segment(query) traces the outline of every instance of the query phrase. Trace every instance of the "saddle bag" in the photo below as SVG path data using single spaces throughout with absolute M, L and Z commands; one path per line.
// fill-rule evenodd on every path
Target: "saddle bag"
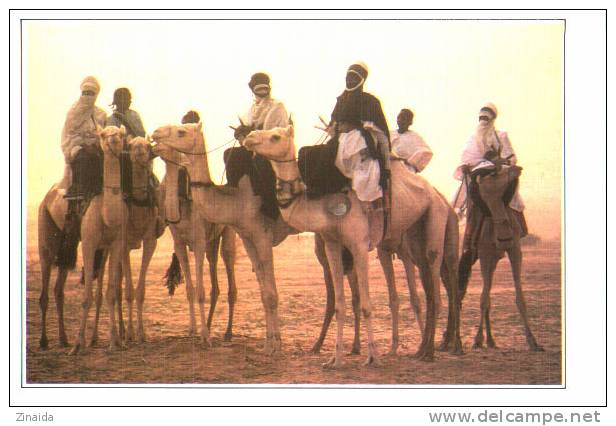
M 328 194 L 340 192 L 343 188 L 349 184 L 349 179 L 344 176 L 335 165 L 335 161 L 338 147 L 338 140 L 336 138 L 331 140 L 326 144 L 302 147 L 299 151 L 298 158 L 298 163 L 302 179 L 307 188 L 307 195 L 312 198 Z

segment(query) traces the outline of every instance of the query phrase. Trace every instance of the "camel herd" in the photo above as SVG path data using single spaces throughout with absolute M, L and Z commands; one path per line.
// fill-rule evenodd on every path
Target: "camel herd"
M 229 316 L 225 339 L 231 339 L 236 290 L 234 271 L 236 233 L 242 240 L 258 282 L 266 321 L 265 353 L 271 355 L 281 350 L 281 332 L 278 311 L 278 298 L 273 263 L 273 248 L 292 233 L 313 232 L 315 236 L 315 253 L 323 269 L 327 293 L 327 305 L 322 329 L 312 351 L 319 353 L 334 313 L 337 325 L 335 354 L 324 364 L 324 368 L 338 368 L 344 363 L 343 336 L 346 310 L 343 279 L 346 273 L 352 294 L 355 330 L 353 353 L 360 353 L 359 326 L 363 321 L 368 341 L 366 365 L 380 365 L 379 354 L 374 339 L 368 279 L 368 256 L 370 241 L 368 221 L 354 193 L 324 195 L 318 198 L 307 197 L 297 164 L 293 127 L 251 132 L 243 142 L 246 148 L 270 160 L 278 182 L 276 195 L 280 205 L 281 216 L 276 221 L 261 213 L 261 198 L 254 194 L 249 178 L 244 176 L 236 187 L 214 185 L 211 179 L 202 124 L 160 126 L 151 136 L 154 144 L 141 137 L 132 138 L 128 143 L 132 165 L 132 193 L 127 198 L 121 189 L 120 153 L 126 140 L 125 128 L 107 127 L 99 132 L 104 158 L 103 192 L 91 200 L 82 218 L 80 232 L 85 285 L 79 331 L 70 354 L 86 351 L 86 326 L 91 305 L 96 302 L 95 322 L 91 343 L 96 343 L 99 314 L 103 298 L 104 265 L 108 263 L 108 283 L 105 296 L 110 323 L 110 349 L 118 348 L 123 340 L 143 342 L 146 338 L 143 322 L 146 272 L 162 230 L 160 218 L 164 218 L 173 236 L 174 250 L 185 278 L 190 317 L 189 333 L 197 333 L 195 299 L 199 306 L 201 343 L 210 346 L 209 333 L 219 291 L 216 269 L 220 251 L 225 264 L 229 285 Z M 415 357 L 425 361 L 434 360 L 436 324 L 440 307 L 440 283 L 442 279 L 448 295 L 448 321 L 439 349 L 462 355 L 460 312 L 466 285 L 458 280 L 458 219 L 447 200 L 422 177 L 409 171 L 398 161 L 391 165 L 392 189 L 390 228 L 386 238 L 376 248 L 387 281 L 392 322 L 391 354 L 395 354 L 399 343 L 398 330 L 399 300 L 393 273 L 392 254 L 397 254 L 404 264 L 411 301 L 423 338 Z M 530 350 L 541 350 L 530 329 L 520 279 L 520 230 L 505 206 L 488 202 L 493 218 L 483 229 L 478 246 L 484 285 L 481 301 L 481 318 L 474 346 L 482 346 L 484 325 L 489 346 L 495 346 L 490 327 L 489 314 L 492 277 L 497 262 L 506 251 L 511 261 L 518 305 Z M 39 251 L 42 280 L 40 303 L 42 323 L 40 348 L 47 348 L 46 319 L 52 266 L 58 265 L 55 292 L 60 344 L 69 347 L 63 319 L 64 287 L 69 267 L 57 261 L 62 242 L 68 204 L 61 184 L 54 184 L 39 207 Z M 508 183 L 519 175 L 521 168 L 510 167 L 481 178 L 484 198 L 499 201 Z M 166 173 L 157 193 L 157 203 L 146 203 L 149 173 L 154 155 L 165 161 Z M 129 252 L 142 246 L 142 259 L 137 289 L 133 289 Z M 203 277 L 204 257 L 208 259 L 211 282 L 210 308 L 206 319 L 206 298 Z M 418 269 L 425 296 L 425 320 L 415 286 L 414 267 Z M 181 171 L 187 174 L 190 199 L 180 195 L 177 183 Z M 128 315 L 126 331 L 122 317 L 122 280 Z M 348 206 L 346 211 L 333 213 L 330 207 L 342 199 Z M 343 249 L 352 254 L 352 268 L 343 266 Z M 194 284 L 188 261 L 189 250 L 193 252 L 195 263 Z M 133 323 L 133 304 L 137 301 L 136 334 Z M 93 282 L 97 279 L 96 298 L 93 294 Z

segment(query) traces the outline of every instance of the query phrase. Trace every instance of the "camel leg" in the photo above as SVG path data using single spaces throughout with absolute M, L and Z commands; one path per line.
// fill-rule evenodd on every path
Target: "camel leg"
M 133 306 L 135 298 L 135 293 L 132 280 L 132 273 L 130 259 L 130 251 L 126 250 L 123 254 L 122 261 L 122 267 L 125 283 L 125 299 L 127 303 L 128 315 L 128 322 L 127 331 L 125 337 L 126 341 L 134 341 L 133 313 Z M 118 299 L 118 304 L 120 304 L 121 299 Z
M 491 253 L 481 253 L 479 257 L 480 259 L 481 272 L 483 281 L 483 287 L 480 302 L 480 321 L 477 334 L 476 335 L 473 346 L 474 349 L 482 347 L 484 342 L 483 329 L 485 323 L 488 327 L 487 323 L 490 307 L 490 294 L 494 271 L 496 267 L 497 261 Z
M 217 273 L 218 253 L 220 242 L 220 238 L 216 236 L 213 238 L 206 244 L 205 251 L 209 267 L 209 272 L 211 285 L 210 298 L 210 307 L 207 320 L 207 328 L 210 330 L 216 306 L 220 292 Z
M 58 323 L 59 335 L 59 342 L 62 347 L 68 347 L 69 345 L 67 337 L 65 330 L 64 319 L 64 289 L 68 271 L 67 269 L 60 267 L 58 271 L 54 291 L 55 298 Z
M 112 351 L 121 347 L 121 339 L 118 334 L 118 330 L 116 326 L 115 317 L 115 304 L 121 305 L 120 300 L 116 300 L 118 288 L 121 284 L 122 265 L 124 252 L 121 241 L 116 241 L 112 243 L 109 258 L 109 280 L 106 295 L 106 300 L 110 318 L 109 326 L 110 332 L 110 343 L 109 350 Z
M 106 249 L 103 253 L 101 263 L 98 271 L 97 282 L 96 296 L 95 301 L 96 308 L 94 326 L 90 343 L 90 346 L 95 347 L 98 341 L 98 327 L 100 315 L 100 310 L 102 305 L 103 299 L 103 283 L 105 267 L 108 255 Z
M 40 255 L 42 286 L 39 301 L 41 312 L 42 330 L 39 345 L 41 349 L 48 349 L 48 340 L 46 332 L 47 316 L 47 312 L 49 300 L 48 292 L 52 267 L 52 262 L 44 257 L 44 255 Z
M 314 355 L 320 353 L 321 348 L 333 317 L 335 308 L 335 295 L 334 286 L 325 250 L 325 244 L 322 238 L 317 234 L 315 234 L 315 246 L 314 251 L 317 258 L 322 267 L 326 289 L 326 307 L 325 314 L 319 337 L 312 347 L 311 351 Z
M 519 244 L 512 249 L 508 251 L 508 254 L 512 269 L 516 293 L 516 304 L 520 313 L 525 330 L 527 342 L 531 351 L 544 351 L 543 347 L 539 345 L 531 331 L 527 314 L 526 304 L 522 289 L 521 278 L 521 273 L 522 253 Z
M 206 250 L 204 242 L 196 242 L 194 249 L 194 253 L 196 273 L 196 279 L 197 301 L 199 305 L 201 325 L 201 329 L 200 333 L 201 339 L 201 343 L 206 346 L 211 346 L 209 338 L 209 330 L 207 324 L 205 310 L 205 301 L 206 303 L 205 291 L 203 281 L 203 267 L 205 255 L 205 250 Z
M 186 245 L 179 243 L 174 243 L 174 250 L 180 263 L 182 271 L 184 275 L 186 284 L 186 293 L 189 306 L 189 311 L 190 323 L 188 333 L 191 336 L 196 333 L 196 320 L 194 304 L 194 296 L 195 294 L 191 274 Z
M 96 244 L 94 244 L 84 241 L 82 244 L 82 255 L 84 270 L 84 278 L 85 284 L 82 302 L 82 312 L 78 336 L 74 345 L 69 354 L 74 355 L 78 354 L 80 350 L 85 352 L 86 348 L 85 335 L 86 331 L 87 319 L 93 296 L 92 293 L 92 287 L 94 263 L 94 257 Z
M 344 353 L 344 349 L 343 334 L 346 311 L 343 280 L 342 251 L 342 246 L 339 242 L 327 240 L 325 243 L 325 249 L 335 290 L 335 309 L 337 328 L 335 355 L 327 362 L 322 366 L 325 368 L 338 368 L 343 365 Z
M 143 310 L 145 297 L 146 275 L 152 257 L 157 245 L 157 241 L 154 235 L 151 235 L 151 238 L 147 238 L 143 240 L 143 248 L 141 265 L 138 284 L 136 293 L 137 311 L 137 340 L 141 343 L 145 342 L 146 338 L 143 322 Z
M 392 259 L 392 255 L 390 252 L 386 251 L 379 246 L 377 250 L 378 252 L 378 257 L 386 279 L 389 296 L 389 304 L 392 320 L 392 334 L 391 347 L 389 353 L 391 355 L 395 355 L 399 344 L 399 298 L 396 286 Z
M 265 310 L 266 328 L 266 336 L 265 353 L 270 356 L 281 349 L 281 340 L 277 309 L 278 305 L 278 296 L 275 281 L 273 267 L 273 255 L 271 243 L 271 235 L 264 232 L 259 235 L 253 235 L 249 237 L 241 236 L 247 252 L 251 259 L 253 268 L 260 286 L 262 302 Z
M 227 328 L 224 337 L 224 341 L 230 341 L 232 338 L 232 334 L 234 311 L 235 305 L 237 298 L 237 290 L 234 269 L 236 257 L 235 236 L 235 231 L 229 227 L 225 227 L 222 234 L 222 238 L 221 255 L 226 271 L 228 283 L 228 303 L 229 307 L 228 322 Z
M 457 277 L 457 262 L 454 256 L 447 259 L 447 254 L 440 272 L 445 284 L 448 298 L 448 313 L 447 328 L 443 335 L 443 340 L 438 350 L 445 351 L 449 349 L 452 354 L 459 355 L 463 354 L 460 332 L 460 301 Z
M 413 261 L 411 253 L 406 241 L 405 240 L 396 253 L 402 262 L 404 267 L 407 280 L 407 284 L 411 306 L 415 315 L 416 320 L 422 336 L 423 338 L 424 328 L 424 323 L 421 302 L 417 292 L 415 276 L 415 262 Z
M 126 334 L 126 331 L 123 316 L 122 297 L 123 293 L 122 289 L 123 279 L 123 275 L 122 271 L 121 262 L 120 263 L 118 275 L 118 283 L 116 288 L 115 301 L 117 310 L 118 320 L 118 325 L 119 337 L 122 342 Z
M 352 349 L 350 354 L 360 354 L 360 317 L 361 313 L 360 296 L 357 274 L 354 268 L 347 276 L 347 277 L 351 291 L 352 299 L 352 305 L 354 317 L 354 336 Z

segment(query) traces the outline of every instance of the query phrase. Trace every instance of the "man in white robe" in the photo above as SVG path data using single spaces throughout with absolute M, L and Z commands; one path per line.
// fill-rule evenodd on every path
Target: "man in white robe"
M 283 103 L 276 99 L 272 98 L 271 93 L 270 77 L 266 74 L 261 72 L 253 75 L 248 84 L 254 96 L 253 103 L 249 110 L 242 118 L 243 124 L 250 127 L 253 130 L 269 130 L 278 127 L 286 127 L 289 123 L 289 117 L 286 109 Z
M 418 173 L 424 170 L 432 158 L 433 154 L 431 149 L 420 135 L 409 128 L 413 122 L 414 115 L 412 111 L 408 109 L 402 109 L 397 117 L 398 129 L 390 131 L 391 147 L 391 159 L 403 162 L 409 171 L 413 173 Z
M 72 106 L 67 114 L 61 136 L 61 149 L 64 155 L 65 163 L 64 175 L 60 187 L 67 190 L 73 183 L 73 174 L 78 181 L 83 177 L 87 180 L 87 176 L 80 172 L 85 171 L 87 175 L 89 162 L 91 155 L 99 146 L 99 137 L 97 133 L 98 129 L 104 127 L 106 114 L 103 110 L 95 105 L 97 97 L 100 91 L 100 86 L 96 78 L 88 75 L 82 82 L 80 86 L 81 93 L 80 97 Z M 82 186 L 88 182 L 77 182 L 68 196 L 82 197 Z

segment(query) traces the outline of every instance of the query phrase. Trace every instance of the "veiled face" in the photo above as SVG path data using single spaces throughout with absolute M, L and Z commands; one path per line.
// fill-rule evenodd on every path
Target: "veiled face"
M 353 72 L 347 72 L 345 81 L 346 85 L 346 88 L 350 90 L 354 90 L 361 84 L 362 80 L 362 78 L 357 74 Z
M 293 141 L 294 133 L 293 126 L 289 126 L 285 128 L 277 128 L 269 130 L 262 130 L 254 131 L 247 135 L 243 142 L 244 147 L 249 150 L 257 153 L 269 159 L 281 161 L 290 159 L 289 157 L 294 157 L 294 148 Z
M 123 125 L 121 128 L 113 126 L 108 126 L 103 129 L 100 134 L 101 140 L 101 147 L 105 153 L 110 153 L 116 156 L 120 156 L 123 146 L 123 142 L 126 135 L 126 131 Z

